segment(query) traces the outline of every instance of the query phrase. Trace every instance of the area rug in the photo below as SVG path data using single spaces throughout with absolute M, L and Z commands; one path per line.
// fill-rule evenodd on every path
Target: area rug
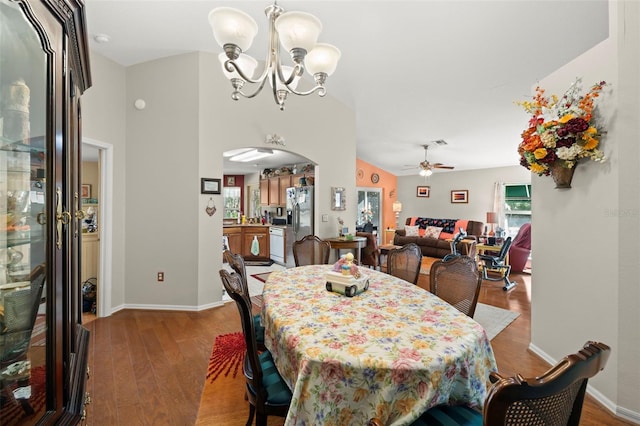
M 264 283 L 267 279 L 269 276 L 271 272 L 267 272 L 265 273 L 260 273 L 251 275 L 251 277 L 252 277 Z
M 521 314 L 482 303 L 478 303 L 474 315 L 473 319 L 481 325 L 482 325 L 491 341 L 494 338 Z
M 33 412 L 38 413 L 44 408 L 46 395 L 45 383 L 46 379 L 46 372 L 44 366 L 39 366 L 32 369 L 29 381 L 31 388 L 31 396 L 28 401 L 30 407 L 26 407 L 33 410 Z M 5 425 L 15 425 L 24 423 L 26 419 L 32 416 L 26 413 L 22 405 L 15 400 L 7 401 L 3 400 L 0 409 L 0 424 Z M 9 387 L 13 388 L 17 385 L 13 384 Z
M 216 337 L 210 357 L 206 379 L 211 382 L 215 381 L 223 372 L 225 377 L 232 373 L 232 377 L 236 377 L 239 368 L 244 358 L 246 346 L 242 332 L 237 332 L 221 335 Z
M 248 266 L 271 266 L 274 262 L 271 260 L 265 261 L 245 260 L 245 265 Z
M 35 321 L 34 326 L 32 333 L 31 340 L 31 346 L 44 346 L 46 343 L 46 334 L 45 332 L 47 327 L 46 322 L 46 316 L 43 314 L 38 314 Z

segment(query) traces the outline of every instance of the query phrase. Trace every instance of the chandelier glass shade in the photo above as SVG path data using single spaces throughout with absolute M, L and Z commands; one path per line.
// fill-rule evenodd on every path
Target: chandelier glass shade
M 219 57 L 223 68 L 223 73 L 231 82 L 233 88 L 232 99 L 237 100 L 241 97 L 252 98 L 261 92 L 267 80 L 272 88 L 274 99 L 282 111 L 289 93 L 304 96 L 317 92 L 320 97 L 326 95 L 325 81 L 336 69 L 341 53 L 335 46 L 317 42 L 322 26 L 321 22 L 313 15 L 303 12 L 286 12 L 275 3 L 264 10 L 269 22 L 269 44 L 264 70 L 256 77 L 257 60 L 244 53 L 251 47 L 254 38 L 257 34 L 258 26 L 254 19 L 243 11 L 227 7 L 220 7 L 212 10 L 209 14 L 209 22 L 213 30 L 214 38 L 224 51 Z M 297 85 L 305 70 L 314 78 L 315 86 L 307 91 L 297 91 Z M 290 55 L 293 66 L 282 65 L 280 52 L 280 44 Z M 257 85 L 256 90 L 249 94 L 241 91 L 246 83 Z

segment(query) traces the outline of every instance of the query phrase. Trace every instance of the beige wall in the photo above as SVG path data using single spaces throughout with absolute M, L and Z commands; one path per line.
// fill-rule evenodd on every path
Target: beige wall
M 91 198 L 94 198 L 100 201 L 99 186 L 100 179 L 99 178 L 99 166 L 98 162 L 90 161 L 83 161 L 81 164 L 81 168 L 82 184 L 85 185 L 86 184 L 91 185 Z
M 583 77 L 584 86 L 603 80 L 611 83 L 611 91 L 599 99 L 600 111 L 607 134 L 602 147 L 609 158 L 606 164 L 583 162 L 576 168 L 571 190 L 556 190 L 550 177 L 535 177 L 532 182 L 534 198 L 533 203 L 532 246 L 535 273 L 532 277 L 532 349 L 552 362 L 573 351 L 589 340 L 603 341 L 612 347 L 612 354 L 604 371 L 590 381 L 605 404 L 619 413 L 640 420 L 640 369 L 637 362 L 640 357 L 639 304 L 640 249 L 639 208 L 640 195 L 638 191 L 640 155 L 638 149 L 639 115 L 638 51 L 640 47 L 637 25 L 640 20 L 637 3 L 632 2 L 610 2 L 611 38 L 542 80 L 540 84 L 550 93 L 562 93 L 577 75 Z
M 252 100 L 231 101 L 229 82 L 222 77 L 215 54 L 191 53 L 141 64 L 124 69 L 98 55 L 92 58 L 93 86 L 83 98 L 84 138 L 114 144 L 114 234 L 113 243 L 114 269 L 111 312 L 127 307 L 178 309 L 200 309 L 220 303 L 222 292 L 218 271 L 221 267 L 222 211 L 222 195 L 200 195 L 200 177 L 222 178 L 222 154 L 225 150 L 245 146 L 262 146 L 266 134 L 278 133 L 287 139 L 286 149 L 306 157 L 319 164 L 316 170 L 316 232 L 321 236 L 335 234 L 333 223 L 320 221 L 321 215 L 330 212 L 330 187 L 342 186 L 354 193 L 355 135 L 355 114 L 330 96 L 291 97 L 283 113 L 276 106 L 268 92 Z M 209 218 L 204 211 L 211 196 L 220 212 Z M 356 214 L 354 206 L 344 214 L 345 220 L 355 222 Z M 146 109 L 138 110 L 132 106 L 136 99 L 145 99 Z M 165 283 L 156 282 L 156 273 L 165 272 Z
M 415 216 L 437 218 L 465 219 L 486 222 L 486 213 L 493 210 L 495 182 L 512 183 L 531 183 L 531 173 L 523 167 L 519 166 L 461 171 L 436 172 L 427 179 L 416 174 L 398 177 L 398 200 L 402 202 L 403 210 L 398 220 L 401 226 L 406 222 L 406 218 Z M 451 190 L 469 190 L 469 202 L 465 204 L 452 204 L 450 200 Z M 416 196 L 417 186 L 430 186 L 430 194 L 428 198 Z
M 103 204 L 101 208 L 108 211 L 112 221 L 108 225 L 112 238 L 112 246 L 110 252 L 112 266 L 107 273 L 107 282 L 101 281 L 104 286 L 99 289 L 99 304 L 106 303 L 105 312 L 98 311 L 99 315 L 109 315 L 116 309 L 125 303 L 125 266 L 126 248 L 124 240 L 125 236 L 125 225 L 126 163 L 125 146 L 126 115 L 125 111 L 126 77 L 124 68 L 98 54 L 91 52 L 91 69 L 93 84 L 82 96 L 82 131 L 83 141 L 94 141 L 112 146 L 113 160 L 112 205 Z M 102 227 L 104 230 L 106 215 L 100 218 Z M 106 288 L 110 289 L 105 295 L 101 292 Z

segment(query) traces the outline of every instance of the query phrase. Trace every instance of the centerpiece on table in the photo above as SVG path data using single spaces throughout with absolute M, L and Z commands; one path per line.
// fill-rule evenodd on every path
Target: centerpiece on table
M 361 293 L 367 290 L 369 286 L 369 280 L 361 274 L 358 266 L 354 261 L 354 257 L 351 252 L 340 258 L 333 266 L 331 271 L 328 271 L 325 276 L 326 282 L 326 290 L 338 293 L 351 297 Z
M 598 162 L 605 161 L 604 153 L 598 148 L 603 131 L 594 122 L 594 103 L 607 83 L 603 81 L 593 85 L 586 94 L 581 95 L 581 81 L 579 77 L 560 98 L 556 95 L 545 96 L 545 90 L 538 86 L 532 101 L 520 101 L 515 103 L 532 115 L 528 127 L 522 134 L 522 140 L 518 147 L 518 152 L 521 157 L 520 164 L 541 176 L 551 175 L 554 179 L 557 188 L 571 188 L 571 181 L 576 165 L 580 159 L 585 158 Z

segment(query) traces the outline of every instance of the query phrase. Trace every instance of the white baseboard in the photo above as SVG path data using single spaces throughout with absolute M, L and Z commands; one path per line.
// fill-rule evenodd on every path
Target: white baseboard
M 587 387 L 587 393 L 595 399 L 614 415 L 629 421 L 640 424 L 640 413 L 635 412 L 622 407 L 617 406 L 616 404 L 595 388 L 588 384 Z M 557 362 L 559 362 L 535 345 L 530 343 L 529 349 L 552 366 L 556 364 Z
M 182 311 L 197 312 L 225 305 L 225 301 L 218 301 L 199 306 L 177 305 L 164 305 L 142 304 L 126 304 L 120 305 L 112 310 L 112 314 L 121 310 L 128 309 L 153 310 L 176 311 Z

